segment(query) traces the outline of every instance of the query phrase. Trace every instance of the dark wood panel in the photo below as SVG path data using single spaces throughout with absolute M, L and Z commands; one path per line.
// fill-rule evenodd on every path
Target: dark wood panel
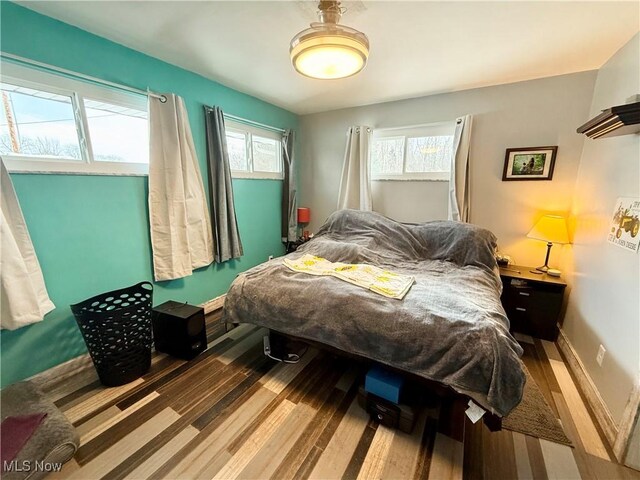
M 560 418 L 553 397 L 552 392 L 560 393 L 560 388 L 548 362 L 547 363 L 549 371 L 545 371 L 541 363 L 536 347 L 529 344 L 523 344 L 524 353 L 522 358 L 523 362 L 531 374 L 534 380 L 539 387 L 545 399 L 553 411 L 556 418 Z
M 525 436 L 526 440 L 527 451 L 529 456 L 532 473 L 534 480 L 548 480 L 548 475 L 547 473 L 540 443 L 536 438 L 529 436 Z
M 378 424 L 372 420 L 370 420 L 361 437 L 342 477 L 343 480 L 356 480 L 359 472 L 365 459 L 376 432 Z
M 427 417 L 419 454 L 416 467 L 414 471 L 414 480 L 418 480 L 427 479 L 429 474 L 431 459 L 435 443 L 435 439 L 438 427 L 438 420 L 431 417 Z

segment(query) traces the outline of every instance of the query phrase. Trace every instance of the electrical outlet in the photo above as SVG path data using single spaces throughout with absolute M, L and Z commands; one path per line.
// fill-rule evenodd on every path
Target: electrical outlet
M 596 358 L 596 360 L 599 366 L 602 366 L 602 364 L 606 350 L 602 344 L 599 347 L 598 352 Z

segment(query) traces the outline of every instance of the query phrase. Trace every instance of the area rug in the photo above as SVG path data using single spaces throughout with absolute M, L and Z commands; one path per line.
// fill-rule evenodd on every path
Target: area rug
M 563 444 L 572 446 L 572 443 L 566 435 L 560 423 L 546 401 L 539 387 L 531 375 L 527 368 L 523 364 L 523 367 L 526 377 L 522 401 L 509 415 L 502 420 L 502 428 Z

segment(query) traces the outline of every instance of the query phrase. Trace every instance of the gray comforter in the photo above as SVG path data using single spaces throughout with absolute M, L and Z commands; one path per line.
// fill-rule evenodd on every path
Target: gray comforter
M 525 379 L 520 360 L 522 349 L 508 331 L 509 323 L 500 302 L 501 284 L 493 254 L 496 242 L 495 236 L 487 230 L 468 224 L 440 221 L 414 225 L 401 224 L 375 213 L 345 210 L 333 213 L 314 238 L 289 256 L 293 259 L 308 253 L 336 262 L 372 264 L 415 277 L 416 281 L 403 300 L 391 299 L 333 277 L 314 276 L 289 270 L 278 258 L 250 269 L 237 277 L 227 294 L 224 309 L 224 320 L 233 323 L 252 323 L 287 334 L 316 341 L 443 383 L 468 396 L 493 413 L 504 416 L 520 402 Z

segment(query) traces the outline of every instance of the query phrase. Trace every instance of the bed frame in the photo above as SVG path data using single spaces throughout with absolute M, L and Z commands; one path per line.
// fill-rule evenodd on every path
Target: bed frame
M 422 385 L 429 392 L 443 399 L 449 399 L 452 401 L 458 401 L 462 400 L 465 404 L 471 398 L 457 392 L 450 387 L 442 383 L 426 379 L 408 371 L 403 370 L 386 365 L 386 369 L 390 370 L 402 375 L 413 383 Z M 371 364 L 375 361 L 364 356 L 344 351 L 329 345 L 312 340 L 304 339 L 270 329 L 269 331 L 270 337 L 274 336 L 308 345 L 341 357 L 349 358 L 363 364 Z M 487 411 L 482 417 L 485 425 L 493 432 L 502 430 L 502 417 L 498 416 Z

